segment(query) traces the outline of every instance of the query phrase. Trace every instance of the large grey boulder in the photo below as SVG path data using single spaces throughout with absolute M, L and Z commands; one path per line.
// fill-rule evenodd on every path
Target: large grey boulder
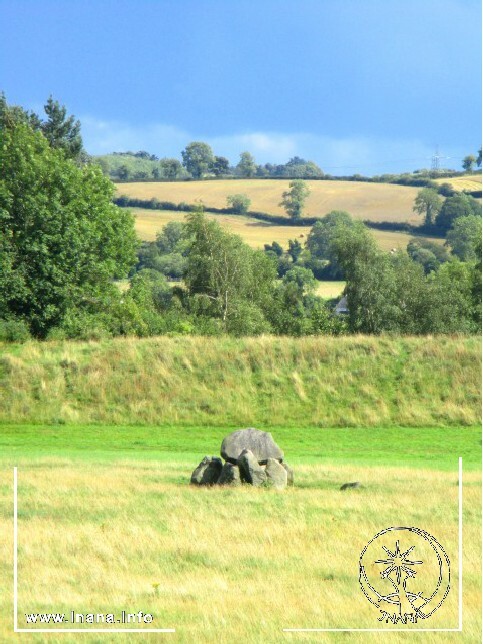
M 289 486 L 293 486 L 294 484 L 294 474 L 293 469 L 289 467 L 286 463 L 281 463 L 281 465 L 285 470 L 287 474 L 287 485 Z
M 287 472 L 283 465 L 279 463 L 276 459 L 269 458 L 266 466 L 265 471 L 267 479 L 267 484 L 275 488 L 280 489 L 284 489 L 287 485 Z
M 220 458 L 213 456 L 205 456 L 201 462 L 191 475 L 191 484 L 200 485 L 212 485 L 218 482 L 223 466 L 222 460 Z
M 259 465 L 266 464 L 269 458 L 282 462 L 284 456 L 283 452 L 274 441 L 270 433 L 258 430 L 254 428 L 248 428 L 235 431 L 224 438 L 221 447 L 221 455 L 228 463 L 237 464 L 238 459 L 244 450 L 250 450 Z
M 254 454 L 249 449 L 244 449 L 238 459 L 238 464 L 240 471 L 241 479 L 246 482 L 256 487 L 264 485 L 267 479 L 267 476 L 264 468 L 260 466 Z
M 217 484 L 221 485 L 225 485 L 236 486 L 241 484 L 240 473 L 238 466 L 228 462 L 227 461 L 224 465 L 219 478 Z

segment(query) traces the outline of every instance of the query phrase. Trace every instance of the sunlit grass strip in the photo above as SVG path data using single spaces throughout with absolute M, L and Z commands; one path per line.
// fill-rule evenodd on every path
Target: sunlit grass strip
M 287 338 L 266 336 L 240 339 L 225 337 L 186 337 L 120 338 L 98 342 L 30 342 L 23 345 L 3 345 L 1 349 L 0 372 L 3 394 L 0 410 L 0 422 L 63 424 L 88 424 L 249 426 L 255 424 L 264 427 L 285 426 L 304 427 L 457 426 L 479 424 L 481 407 L 481 346 L 479 337 L 439 337 L 363 336 Z

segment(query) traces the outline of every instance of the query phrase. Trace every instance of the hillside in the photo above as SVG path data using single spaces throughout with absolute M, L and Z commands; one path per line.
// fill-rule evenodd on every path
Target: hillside
M 473 192 L 477 191 L 481 191 L 482 187 L 482 177 L 481 172 L 477 174 L 469 174 L 455 177 L 435 179 L 438 184 L 449 183 L 454 190 L 461 191 Z
M 262 426 L 323 427 L 439 426 L 474 425 L 479 423 L 481 406 L 480 337 L 334 337 L 278 338 L 266 336 L 255 338 L 156 337 L 148 339 L 121 338 L 99 342 L 30 342 L 25 345 L 1 345 L 0 378 L 3 396 L 0 408 L 0 422 L 63 424 L 107 423 L 111 424 L 201 426 L 247 426 L 257 423 Z
M 305 241 L 311 229 L 309 226 L 282 226 L 260 221 L 246 216 L 213 214 L 207 211 L 207 217 L 216 221 L 231 232 L 240 235 L 247 244 L 254 248 L 263 248 L 266 243 L 278 242 L 286 249 L 289 239 L 299 239 L 301 243 Z M 129 208 L 136 218 L 136 229 L 140 238 L 147 241 L 152 241 L 156 238 L 156 234 L 170 221 L 184 221 L 185 213 L 177 211 L 165 211 L 136 208 Z M 405 249 L 409 241 L 415 235 L 400 232 L 384 231 L 370 229 L 382 250 L 390 250 L 394 248 Z M 432 241 L 443 244 L 445 240 L 438 238 L 425 237 Z
M 421 218 L 411 210 L 419 189 L 391 184 L 347 181 L 307 181 L 311 192 L 306 204 L 305 216 L 322 216 L 332 210 L 347 210 L 354 218 L 377 221 L 408 222 L 414 224 L 421 224 Z M 117 194 L 136 198 L 147 199 L 156 198 L 161 201 L 194 203 L 200 199 L 207 209 L 211 207 L 220 208 L 226 207 L 226 200 L 228 195 L 240 193 L 248 195 L 252 201 L 249 209 L 283 216 L 285 212 L 279 205 L 284 191 L 288 189 L 289 180 L 236 179 L 228 180 L 169 182 L 142 182 L 117 184 Z

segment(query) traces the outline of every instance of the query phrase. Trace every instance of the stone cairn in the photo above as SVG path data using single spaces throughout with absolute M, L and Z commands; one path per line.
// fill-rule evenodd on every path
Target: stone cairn
M 214 456 L 205 456 L 201 462 L 191 475 L 191 484 L 198 485 L 221 485 L 238 486 L 244 483 L 257 487 L 264 486 L 284 489 L 287 485 L 292 486 L 294 482 L 293 470 L 283 462 L 284 455 L 269 433 L 252 428 L 238 430 L 225 437 L 221 446 L 221 455 L 225 462 L 221 458 Z

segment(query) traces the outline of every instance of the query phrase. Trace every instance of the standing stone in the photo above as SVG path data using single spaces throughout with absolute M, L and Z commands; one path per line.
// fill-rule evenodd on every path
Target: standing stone
M 222 460 L 217 457 L 213 457 L 205 456 L 201 462 L 191 475 L 191 484 L 200 485 L 212 485 L 217 482 L 221 473 L 223 466 Z
M 217 482 L 220 485 L 226 485 L 237 486 L 241 484 L 240 473 L 238 466 L 228 462 L 227 461 L 224 465 L 219 478 Z
M 285 470 L 287 474 L 287 485 L 289 486 L 293 486 L 294 484 L 294 473 L 292 469 L 285 463 L 281 463 L 282 466 Z
M 265 471 L 267 478 L 267 483 L 273 487 L 279 489 L 284 489 L 287 485 L 287 472 L 283 466 L 275 459 L 269 458 L 266 466 Z
M 264 468 L 260 466 L 254 454 L 249 449 L 244 449 L 238 459 L 238 464 L 240 471 L 241 479 L 251 484 L 256 487 L 263 485 L 267 481 L 267 476 Z
M 266 464 L 269 458 L 273 458 L 280 462 L 282 461 L 284 456 L 283 452 L 274 441 L 270 433 L 261 431 L 254 428 L 248 428 L 235 431 L 224 438 L 221 447 L 221 456 L 229 463 L 237 464 L 238 459 L 244 450 L 250 450 L 259 464 Z

